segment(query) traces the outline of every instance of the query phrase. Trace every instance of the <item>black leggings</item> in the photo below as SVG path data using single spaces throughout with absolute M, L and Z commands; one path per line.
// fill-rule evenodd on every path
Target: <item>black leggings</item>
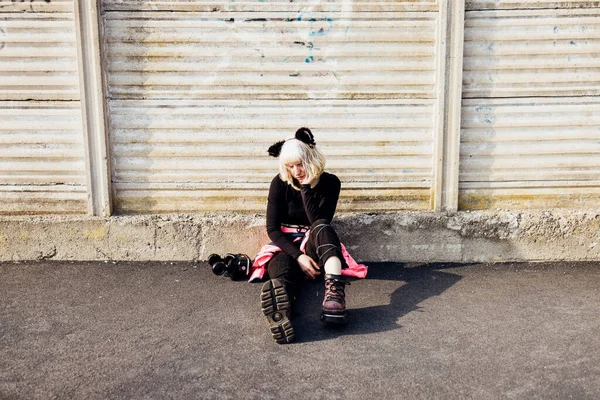
M 339 237 L 334 229 L 327 220 L 323 219 L 314 222 L 311 227 L 309 237 L 306 246 L 306 254 L 316 261 L 321 269 L 321 277 L 325 274 L 324 267 L 325 263 L 329 258 L 334 256 L 339 258 L 342 264 L 342 268 L 347 268 L 347 265 L 343 257 Z M 296 259 L 284 252 L 277 252 L 267 265 L 267 271 L 271 279 L 279 279 L 286 286 L 286 290 L 294 297 L 297 290 L 297 283 L 304 275 Z

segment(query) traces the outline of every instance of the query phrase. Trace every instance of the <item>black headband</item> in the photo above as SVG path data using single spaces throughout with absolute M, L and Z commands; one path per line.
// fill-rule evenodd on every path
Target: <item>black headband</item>
M 316 144 L 314 137 L 312 133 L 309 128 L 303 127 L 296 131 L 295 137 L 293 138 L 301 141 L 306 144 L 310 147 L 313 148 Z M 275 157 L 279 157 L 283 144 L 288 140 L 284 140 L 276 143 L 269 147 L 268 152 L 269 155 Z

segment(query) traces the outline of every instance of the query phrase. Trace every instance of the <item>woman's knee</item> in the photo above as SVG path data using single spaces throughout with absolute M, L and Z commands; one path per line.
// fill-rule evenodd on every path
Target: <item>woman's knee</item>
M 310 236 L 314 241 L 319 242 L 334 242 L 334 243 L 339 241 L 338 235 L 336 230 L 327 219 L 321 219 L 316 221 L 311 225 Z
M 313 224 L 311 226 L 311 231 L 321 226 L 327 226 L 331 227 L 330 221 L 329 221 L 326 219 L 320 219 L 313 222 Z

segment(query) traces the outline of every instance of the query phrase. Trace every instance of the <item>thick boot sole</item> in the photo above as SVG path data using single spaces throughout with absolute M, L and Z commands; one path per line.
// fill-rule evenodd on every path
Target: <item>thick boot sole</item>
M 347 316 L 345 311 L 341 312 L 328 312 L 323 310 L 320 317 L 321 322 L 327 325 L 345 325 L 347 322 Z
M 294 330 L 289 318 L 291 306 L 288 295 L 282 283 L 277 278 L 264 283 L 261 292 L 261 306 L 263 314 L 266 316 L 270 326 L 271 333 L 275 341 L 279 344 L 285 344 L 293 342 L 295 338 Z

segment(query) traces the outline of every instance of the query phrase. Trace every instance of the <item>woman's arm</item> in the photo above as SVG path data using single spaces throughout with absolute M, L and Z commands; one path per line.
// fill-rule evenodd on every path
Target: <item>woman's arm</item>
M 286 184 L 277 176 L 276 176 L 271 183 L 268 198 L 266 221 L 267 234 L 274 244 L 275 244 L 286 253 L 296 259 L 303 254 L 296 245 L 285 236 L 281 230 L 282 217 L 285 213 L 287 205 L 285 195 Z
M 341 187 L 341 181 L 334 175 L 328 175 L 327 180 L 323 180 L 324 176 L 321 177 L 321 181 L 319 183 L 319 193 L 309 184 L 301 186 L 301 193 L 306 214 L 311 224 L 312 224 L 319 219 L 325 219 L 331 222 L 335 213 Z M 322 194 L 322 200 L 320 195 L 318 194 Z

